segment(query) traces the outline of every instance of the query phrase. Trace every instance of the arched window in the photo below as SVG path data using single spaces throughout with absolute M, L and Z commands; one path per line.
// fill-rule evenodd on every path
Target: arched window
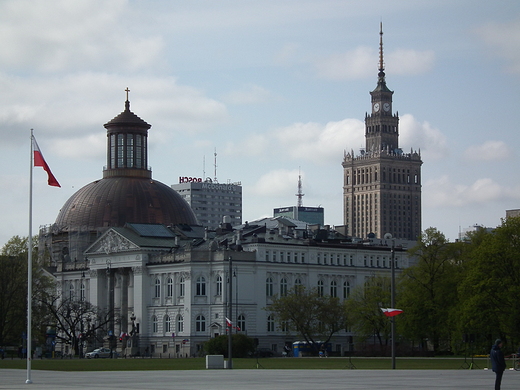
M 204 332 L 205 330 L 206 324 L 205 317 L 201 315 L 198 315 L 196 318 L 196 331 L 199 332 Z
M 218 275 L 216 281 L 216 294 L 217 296 L 221 296 L 222 294 L 222 276 L 220 275 Z
M 167 333 L 171 332 L 171 321 L 169 316 L 167 315 L 165 315 L 164 320 L 164 332 Z
M 173 278 L 169 277 L 168 276 L 167 283 L 167 297 L 171 298 L 172 296 L 173 298 L 173 286 L 174 286 L 173 282 Z
M 303 287 L 301 279 L 297 278 L 294 283 L 294 290 L 296 295 L 300 295 L 302 293 L 303 289 Z
M 74 286 L 72 282 L 71 283 L 69 286 L 69 299 L 72 300 L 73 300 L 75 295 L 74 290 Z
M 274 321 L 274 319 L 272 315 L 269 315 L 267 319 L 267 331 L 270 332 L 274 332 L 275 328 Z
M 153 333 L 157 333 L 158 331 L 158 323 L 157 316 L 153 315 L 151 319 L 152 325 L 152 331 Z
M 330 296 L 333 297 L 337 297 L 337 285 L 336 281 L 331 281 L 330 288 Z
M 318 283 L 318 292 L 319 296 L 323 296 L 324 294 L 324 284 L 323 280 L 319 280 Z
M 345 299 L 349 298 L 350 294 L 350 283 L 349 281 L 345 281 L 343 287 L 343 298 Z
M 238 329 L 236 330 L 245 331 L 246 331 L 246 325 L 245 316 L 242 314 L 238 316 L 237 323 Z
M 177 333 L 180 333 L 184 331 L 184 322 L 183 317 L 182 315 L 178 315 L 177 318 Z
M 280 296 L 287 296 L 287 287 L 288 289 L 287 279 L 283 278 L 282 278 L 280 282 Z
M 273 296 L 273 281 L 271 277 L 268 277 L 266 280 L 266 296 L 269 297 Z
M 181 277 L 179 281 L 179 295 L 180 297 L 184 297 L 185 293 L 185 278 L 183 277 Z
M 161 288 L 161 282 L 159 278 L 156 278 L 155 281 L 154 297 L 156 298 L 160 298 Z
M 199 296 L 205 296 L 206 294 L 206 282 L 204 277 L 203 276 L 199 276 L 196 281 L 196 295 Z

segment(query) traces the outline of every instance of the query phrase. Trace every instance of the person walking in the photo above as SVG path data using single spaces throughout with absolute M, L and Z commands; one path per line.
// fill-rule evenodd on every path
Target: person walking
M 496 373 L 495 386 L 495 390 L 500 390 L 502 378 L 506 365 L 503 353 L 501 349 L 503 344 L 501 339 L 497 339 L 490 352 L 490 357 L 492 365 L 492 371 Z

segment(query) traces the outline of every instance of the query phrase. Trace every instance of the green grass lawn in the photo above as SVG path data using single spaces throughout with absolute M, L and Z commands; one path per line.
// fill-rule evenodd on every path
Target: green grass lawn
M 205 369 L 205 358 L 170 359 L 146 358 L 137 358 L 135 359 L 53 359 L 33 360 L 31 367 L 35 370 L 80 371 L 114 371 L 137 370 L 196 370 Z M 357 369 L 391 369 L 391 358 L 352 358 L 350 362 L 348 358 L 260 358 L 257 365 L 257 359 L 233 359 L 233 368 L 238 369 L 254 369 L 258 368 L 271 369 L 349 369 L 352 364 Z M 455 369 L 468 368 L 471 358 L 465 362 L 464 358 L 396 358 L 396 369 Z M 26 369 L 26 361 L 18 359 L 5 359 L 0 361 L 0 369 L 7 368 Z M 474 358 L 474 369 L 487 367 L 487 358 Z

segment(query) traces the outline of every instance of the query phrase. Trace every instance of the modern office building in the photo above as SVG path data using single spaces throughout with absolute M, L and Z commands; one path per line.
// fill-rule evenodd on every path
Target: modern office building
M 365 148 L 356 154 L 352 148 L 350 152 L 345 152 L 342 165 L 344 169 L 343 204 L 345 232 L 350 236 L 362 238 L 375 235 L 375 237 L 382 238 L 388 233 L 395 237 L 412 240 L 416 240 L 421 232 L 421 168 L 422 162 L 420 152 L 412 150 L 406 154 L 399 146 L 399 118 L 397 113 L 393 113 L 392 91 L 386 85 L 383 56 L 383 34 L 381 26 L 378 81 L 376 87 L 371 93 L 371 113 L 365 116 Z
M 275 217 L 280 217 L 278 216 L 286 217 L 305 222 L 311 225 L 317 225 L 324 226 L 324 209 L 320 207 L 289 206 L 291 207 L 275 208 L 272 215 Z
M 226 218 L 233 227 L 242 223 L 242 187 L 240 182 L 230 183 L 225 184 L 216 182 L 208 178 L 204 181 L 198 178 L 184 177 L 179 177 L 179 183 L 171 186 L 191 207 L 198 221 L 202 226 L 207 227 L 211 230 L 217 229 L 224 220 Z

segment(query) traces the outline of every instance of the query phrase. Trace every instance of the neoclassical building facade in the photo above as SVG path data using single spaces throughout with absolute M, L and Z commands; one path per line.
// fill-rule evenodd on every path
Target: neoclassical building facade
M 126 340 L 116 340 L 112 346 L 120 353 L 130 355 L 149 353 L 155 356 L 183 357 L 200 355 L 204 341 L 226 332 L 226 317 L 233 322 L 234 330 L 255 339 L 260 347 L 281 352 L 284 345 L 298 341 L 300 336 L 286 331 L 267 310 L 274 297 L 284 295 L 294 286 L 316 287 L 322 294 L 347 299 L 352 290 L 374 275 L 389 275 L 392 255 L 391 246 L 395 245 L 394 257 L 397 273 L 411 264 L 405 248 L 410 242 L 377 240 L 354 242 L 332 230 L 308 231 L 306 225 L 298 221 L 277 217 L 243 225 L 234 230 L 230 225 L 218 230 L 215 235 L 209 236 L 204 229 L 147 224 L 128 224 L 124 227 L 115 227 L 108 230 L 85 251 L 87 262 L 79 266 L 73 263 L 65 264 L 60 273 L 61 286 L 65 293 L 71 289 L 84 292 L 84 298 L 99 307 L 113 312 L 114 318 L 106 332 L 114 335 L 127 334 Z M 333 337 L 332 350 L 340 356 L 351 348 L 349 337 L 354 335 L 345 329 Z M 233 293 L 229 295 L 230 273 Z

